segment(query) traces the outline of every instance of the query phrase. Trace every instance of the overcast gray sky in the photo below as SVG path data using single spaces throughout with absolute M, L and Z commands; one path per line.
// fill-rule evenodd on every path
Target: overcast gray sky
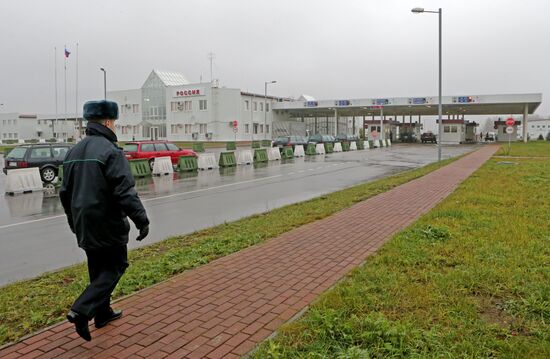
M 182 72 L 191 81 L 210 80 L 208 52 L 215 52 L 214 77 L 219 78 L 222 86 L 241 88 L 250 91 L 263 92 L 263 81 L 278 80 L 270 89 L 273 94 L 285 96 L 313 95 L 316 99 L 437 95 L 437 14 L 412 14 L 409 10 L 417 5 L 429 9 L 443 8 L 444 44 L 444 95 L 542 92 L 545 98 L 550 92 L 549 47 L 550 25 L 550 0 L 509 0 L 315 0 L 216 0 L 103 0 L 93 1 L 71 0 L 0 0 L 0 94 L 1 112 L 54 112 L 54 46 L 57 46 L 59 113 L 64 111 L 63 50 L 65 44 L 72 53 L 68 63 L 67 78 L 68 108 L 71 113 L 75 108 L 75 44 L 79 42 L 79 108 L 85 100 L 101 98 L 103 93 L 103 78 L 99 66 L 108 69 L 108 90 L 139 88 L 153 68 Z M 536 113 L 550 115 L 550 103 L 543 104 Z

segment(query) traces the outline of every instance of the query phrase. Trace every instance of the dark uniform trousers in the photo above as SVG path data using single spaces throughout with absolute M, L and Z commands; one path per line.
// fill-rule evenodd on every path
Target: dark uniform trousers
M 112 293 L 128 266 L 127 253 L 127 245 L 123 246 L 91 250 L 86 250 L 90 283 L 84 291 L 78 298 L 73 305 L 71 309 L 75 312 L 84 316 L 90 320 L 98 314 L 108 313 L 110 306 L 110 298 Z

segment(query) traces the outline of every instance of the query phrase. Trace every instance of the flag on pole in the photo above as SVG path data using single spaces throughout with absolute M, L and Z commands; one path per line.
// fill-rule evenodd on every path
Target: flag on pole
M 68 58 L 71 53 L 65 46 L 64 52 L 65 56 L 65 58 Z

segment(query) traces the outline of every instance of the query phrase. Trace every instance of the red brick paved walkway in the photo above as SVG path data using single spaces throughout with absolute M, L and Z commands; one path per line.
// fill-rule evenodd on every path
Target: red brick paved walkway
M 266 243 L 249 248 L 178 276 L 119 301 L 116 306 L 124 310 L 125 317 L 99 330 L 92 330 L 93 341 L 88 343 L 77 337 L 72 326 L 66 321 L 0 351 L 0 358 L 109 358 L 143 357 L 148 358 L 233 358 L 248 353 L 258 343 L 270 335 L 282 324 L 291 318 L 376 250 L 395 233 L 403 229 L 442 200 L 496 151 L 497 146 L 487 146 L 443 168 L 360 203 L 327 218 L 296 229 Z

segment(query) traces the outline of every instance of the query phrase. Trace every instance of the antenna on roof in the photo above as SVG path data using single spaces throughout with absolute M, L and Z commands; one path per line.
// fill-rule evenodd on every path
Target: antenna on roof
M 209 53 L 208 54 L 208 58 L 210 62 L 210 75 L 211 81 L 210 80 L 211 84 L 213 80 L 213 60 L 215 57 L 215 53 L 211 52 Z

